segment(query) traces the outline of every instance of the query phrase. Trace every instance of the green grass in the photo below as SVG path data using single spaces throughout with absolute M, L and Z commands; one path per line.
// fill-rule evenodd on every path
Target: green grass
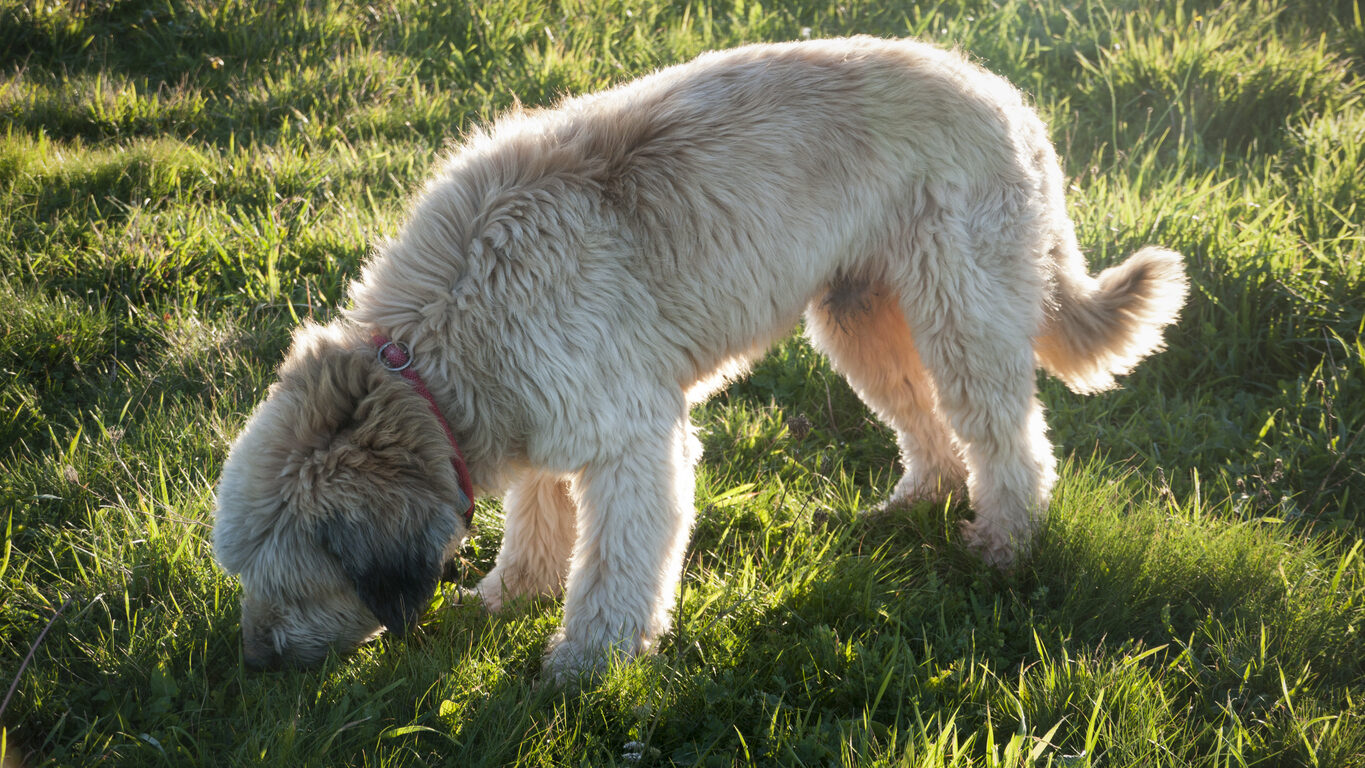
M 0 753 L 22 765 L 462 765 L 1349 766 L 1365 762 L 1365 154 L 1365 25 L 1359 0 L 1259 3 L 979 0 L 918 5 L 869 0 L 490 0 L 484 3 L 207 0 L 0 0 L 0 630 L 0 688 L 16 687 L 0 716 Z M 390 231 L 445 143 L 514 102 L 544 104 L 733 43 L 852 33 L 920 36 L 957 46 L 1027 90 L 1048 122 L 1074 182 L 1070 208 L 1096 268 L 1151 242 L 1183 251 L 1194 286 L 1168 347 L 1112 392 L 1085 399 L 1043 382 L 1052 434 L 1064 461 L 1051 519 L 1029 560 L 1003 576 L 966 554 L 955 532 L 961 505 L 867 514 L 897 477 L 892 439 L 799 336 L 784 341 L 744 380 L 694 413 L 708 451 L 698 476 L 699 515 L 674 624 L 657 655 L 608 672 L 596 688 L 572 695 L 540 682 L 539 656 L 560 615 L 555 603 L 524 604 L 493 618 L 443 592 L 413 637 L 382 641 L 311 671 L 252 675 L 239 661 L 237 585 L 211 563 L 211 491 L 230 439 L 263 391 L 299 318 L 328 315 L 377 238 Z M 491 565 L 501 534 L 496 500 L 481 500 L 465 586 Z

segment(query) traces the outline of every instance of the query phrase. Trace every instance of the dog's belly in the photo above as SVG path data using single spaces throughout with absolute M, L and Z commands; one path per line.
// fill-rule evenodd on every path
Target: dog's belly
M 694 401 L 743 372 L 749 363 L 796 326 L 809 302 L 823 296 L 835 275 L 876 269 L 875 230 L 865 222 L 863 212 L 882 210 L 887 195 L 866 187 L 851 191 L 848 184 L 837 195 L 813 193 L 783 198 L 771 190 L 751 189 L 752 206 L 741 215 L 709 217 L 713 227 L 703 237 L 701 232 L 679 253 L 676 239 L 658 246 L 656 253 L 644 255 L 655 267 L 642 277 L 658 309 L 657 343 L 677 349 L 681 365 L 677 379 L 688 389 L 700 384 L 689 398 Z

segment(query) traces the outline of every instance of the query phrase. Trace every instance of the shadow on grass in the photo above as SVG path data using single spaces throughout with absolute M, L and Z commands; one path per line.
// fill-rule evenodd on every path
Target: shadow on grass
M 136 548 L 124 575 L 107 577 L 54 628 L 23 691 L 24 745 L 56 760 L 103 754 L 110 763 L 212 763 L 225 757 L 267 764 L 336 764 L 368 755 L 387 765 L 444 762 L 459 754 L 464 764 L 623 762 L 636 751 L 664 763 L 729 765 L 740 755 L 768 764 L 856 762 L 929 743 L 955 728 L 968 752 L 983 754 L 983 732 L 1041 734 L 1059 723 L 1049 742 L 1055 754 L 1079 754 L 1097 731 L 1111 760 L 1150 760 L 1153 733 L 1178 756 L 1207 755 L 1222 728 L 1235 720 L 1263 741 L 1259 755 L 1292 758 L 1304 720 L 1286 710 L 1329 713 L 1362 671 L 1360 552 L 1339 556 L 1273 528 L 1193 515 L 1094 467 L 1066 468 L 1052 516 L 1031 556 L 1012 574 L 996 574 L 961 548 L 955 530 L 966 508 L 922 505 L 869 515 L 788 509 L 707 511 L 701 522 L 672 632 L 658 654 L 609 671 L 595 686 L 576 693 L 547 684 L 539 674 L 541 652 L 560 619 L 557 604 L 538 601 L 490 618 L 476 606 L 436 604 L 419 632 L 403 640 L 385 639 L 314 670 L 255 675 L 242 669 L 233 583 L 169 538 Z M 1362 744 L 1362 730 L 1346 721 L 1316 754 L 1348 754 Z M 73 681 L 101 694 L 55 705 Z M 738 518 L 762 513 L 768 520 L 732 525 Z
M 739 565 L 685 586 L 677 627 L 661 653 L 666 705 L 641 726 L 664 757 L 687 763 L 744 752 L 760 762 L 806 764 L 868 756 L 919 741 L 921 749 L 948 730 L 977 735 L 974 752 L 982 754 L 984 733 L 1041 735 L 1056 723 L 1060 727 L 1049 739 L 1056 754 L 1081 754 L 1099 732 L 1112 759 L 1134 765 L 1210 753 L 1231 718 L 1264 741 L 1255 753 L 1292 759 L 1312 753 L 1292 737 L 1305 721 L 1281 715 L 1293 704 L 1282 690 L 1286 678 L 1303 705 L 1331 712 L 1361 673 L 1362 584 L 1349 559 L 1340 562 L 1346 581 L 1319 572 L 1335 556 L 1300 538 L 1210 518 L 1194 522 L 1169 515 L 1130 482 L 1104 483 L 1093 467 L 1061 493 L 1033 554 L 1012 574 L 998 575 L 962 550 L 954 532 L 963 509 L 924 506 L 785 533 L 783 545 L 739 547 Z M 1360 728 L 1351 725 L 1321 744 L 1323 754 L 1352 754 L 1365 743 Z M 815 559 L 802 565 L 785 547 L 807 550 Z M 766 582 L 762 568 L 775 566 L 780 575 Z M 698 582 L 722 592 L 712 598 Z

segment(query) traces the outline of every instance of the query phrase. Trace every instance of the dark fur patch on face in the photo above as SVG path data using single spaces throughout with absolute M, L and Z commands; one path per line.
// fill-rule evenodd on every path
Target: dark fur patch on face
M 429 601 L 442 572 L 444 544 L 455 535 L 454 509 L 428 516 L 426 525 L 421 531 L 409 531 L 407 536 L 377 536 L 374 526 L 334 520 L 320 527 L 319 537 L 324 547 L 335 556 L 354 585 L 361 600 L 390 633 L 401 636 L 419 620 Z

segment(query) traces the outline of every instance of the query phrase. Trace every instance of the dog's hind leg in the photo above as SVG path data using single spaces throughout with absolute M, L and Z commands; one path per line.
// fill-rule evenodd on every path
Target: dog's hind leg
M 494 566 L 476 588 L 486 608 L 497 612 L 508 601 L 522 595 L 558 595 L 562 590 L 575 534 L 575 505 L 570 495 L 568 480 L 555 475 L 529 471 L 513 485 L 504 498 L 505 525 L 503 541 Z
M 904 473 L 891 495 L 890 503 L 924 500 L 941 501 L 964 486 L 967 473 L 953 436 L 938 409 L 934 383 L 926 373 L 895 294 L 885 283 L 861 278 L 842 277 L 832 281 L 826 293 L 807 307 L 807 333 L 812 342 L 828 356 L 836 370 L 848 380 L 865 404 L 896 431 Z
M 924 364 L 935 384 L 939 408 L 947 418 L 961 446 L 968 471 L 968 493 L 976 518 L 963 527 L 967 543 L 997 568 L 1011 566 L 1017 553 L 1028 546 L 1036 526 L 1045 514 L 1056 473 L 1056 461 L 1047 438 L 1043 412 L 1035 390 L 1035 362 L 1031 335 L 1039 325 L 1035 315 L 1041 311 L 1041 287 L 991 274 L 963 257 L 942 260 L 953 265 L 956 273 L 944 281 L 952 290 L 930 284 L 902 302 Z
M 563 628 L 551 642 L 544 665 L 547 673 L 561 681 L 580 672 L 599 669 L 613 658 L 624 660 L 648 651 L 668 626 L 681 574 L 684 551 L 695 514 L 693 465 L 699 450 L 688 421 L 682 393 L 646 393 L 634 403 L 616 402 L 617 410 L 624 418 L 617 426 L 614 446 L 581 469 L 572 487 L 579 507 L 578 533 L 565 592 Z

